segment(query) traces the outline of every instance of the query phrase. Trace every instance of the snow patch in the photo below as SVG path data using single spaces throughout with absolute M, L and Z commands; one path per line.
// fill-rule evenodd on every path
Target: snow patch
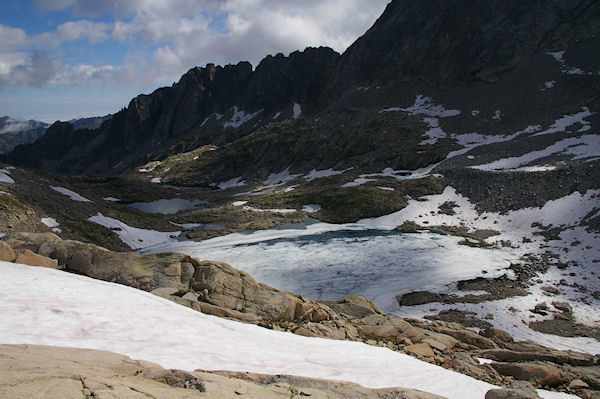
M 546 130 L 535 134 L 532 136 L 537 136 L 542 135 L 551 134 L 559 132 L 565 132 L 567 128 L 578 123 L 583 126 L 577 132 L 584 132 L 590 129 L 591 127 L 589 122 L 584 119 L 593 114 L 588 107 L 582 107 L 582 111 L 578 113 L 570 115 L 565 115 L 561 118 L 555 121 L 556 122 Z
M 140 249 L 156 245 L 167 242 L 174 242 L 181 233 L 181 231 L 169 232 L 162 232 L 132 227 L 116 219 L 104 216 L 100 211 L 98 214 L 87 219 L 88 220 L 110 229 L 117 234 L 124 243 L 133 249 Z
M 330 168 L 328 169 L 324 170 L 316 170 L 314 169 L 304 176 L 304 179 L 309 182 L 315 179 L 332 176 L 339 175 L 344 173 L 354 168 L 348 168 L 341 171 L 337 171 Z
M 70 190 L 63 187 L 53 186 L 51 186 L 52 189 L 64 195 L 69 197 L 71 200 L 81 202 L 94 202 L 82 196 L 75 192 Z
M 322 209 L 321 205 L 317 204 L 307 204 L 302 207 L 302 211 L 309 213 L 315 213 L 321 210 Z
M 475 166 L 471 166 L 471 168 L 487 171 L 502 170 L 514 170 L 537 160 L 554 154 L 565 155 L 573 155 L 573 159 L 578 159 L 600 155 L 600 135 L 585 135 L 578 138 L 574 137 L 561 140 L 549 146 L 542 150 L 534 151 L 518 156 L 506 158 L 495 161 L 485 164 Z
M 113 197 L 109 197 L 111 196 L 107 197 L 104 197 L 103 200 L 113 202 L 120 202 L 121 200 L 117 198 Z
M 300 174 L 290 174 L 290 167 L 287 167 L 286 169 L 278 173 L 274 173 L 270 174 L 268 178 L 264 180 L 262 184 L 269 187 L 275 187 L 283 184 L 302 175 Z
M 301 116 L 302 112 L 302 109 L 300 104 L 299 103 L 295 103 L 293 106 L 293 119 L 297 119 Z
M 60 224 L 53 218 L 46 217 L 41 219 L 41 222 L 48 227 L 52 229 L 53 232 L 57 233 L 61 233 L 62 229 L 59 228 Z
M 371 179 L 363 177 L 358 177 L 360 178 L 356 178 L 353 182 L 349 182 L 342 185 L 341 187 L 344 188 L 348 188 L 358 186 L 371 181 L 377 181 L 377 179 Z
M 241 181 L 242 177 L 241 176 L 232 179 L 225 182 L 218 183 L 217 186 L 219 189 L 223 190 L 231 188 L 243 186 L 246 184 L 245 181 Z
M 439 139 L 446 138 L 447 134 L 443 131 L 439 124 L 439 118 L 427 117 L 423 119 L 423 122 L 429 126 L 429 129 L 425 133 L 428 139 L 421 141 L 418 145 L 428 145 L 428 144 L 432 145 L 436 143 Z
M 496 120 L 500 120 L 502 116 L 502 114 L 500 110 L 495 110 L 494 115 L 493 114 L 492 119 Z
M 248 203 L 248 201 L 236 201 L 232 203 L 232 206 L 237 207 L 242 206 Z
M 246 114 L 245 111 L 239 109 L 237 105 L 234 105 L 233 110 L 233 114 L 230 120 L 223 122 L 223 127 L 226 128 L 230 127 L 237 128 L 241 126 L 252 119 L 256 116 L 263 111 L 263 109 L 251 114 Z
M 462 111 L 458 110 L 446 110 L 443 106 L 432 103 L 432 98 L 418 94 L 413 105 L 407 108 L 394 107 L 381 110 L 380 113 L 387 112 L 402 111 L 410 113 L 412 115 L 419 115 L 421 114 L 433 117 L 442 117 L 442 118 L 460 115 Z

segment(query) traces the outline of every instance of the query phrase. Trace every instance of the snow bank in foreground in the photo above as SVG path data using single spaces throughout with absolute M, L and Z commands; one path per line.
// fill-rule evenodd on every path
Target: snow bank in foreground
M 116 219 L 104 216 L 100 211 L 96 216 L 91 216 L 88 220 L 110 229 L 116 233 L 123 242 L 133 249 L 140 249 L 166 242 L 171 242 L 176 241 L 175 238 L 181 234 L 181 231 L 169 232 L 162 232 L 132 227 Z
M 30 344 L 63 346 L 106 350 L 157 363 L 167 368 L 247 371 L 272 374 L 286 374 L 354 382 L 372 388 L 400 386 L 435 393 L 453 399 L 484 398 L 485 392 L 494 386 L 390 350 L 354 342 L 309 338 L 240 323 L 203 314 L 142 291 L 59 271 L 0 262 L 3 277 L 0 281 L 0 311 L 5 322 L 0 324 L 0 344 Z M 570 395 L 559 395 L 565 398 L 575 398 Z
M 56 186 L 51 186 L 52 189 L 66 196 L 68 196 L 71 200 L 81 202 L 92 202 L 92 201 L 82 196 L 75 192 L 65 188 Z

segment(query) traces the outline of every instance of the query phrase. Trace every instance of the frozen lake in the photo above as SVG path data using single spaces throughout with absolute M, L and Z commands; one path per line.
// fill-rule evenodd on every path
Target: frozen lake
M 275 229 L 245 234 L 237 233 L 200 242 L 183 242 L 167 244 L 144 252 L 181 252 L 200 259 L 223 261 L 252 275 L 256 280 L 280 289 L 288 290 L 316 299 L 338 299 L 347 295 L 360 295 L 371 299 L 384 310 L 396 306 L 395 295 L 417 290 L 448 291 L 454 282 L 479 276 L 494 277 L 506 273 L 511 255 L 505 251 L 474 248 L 458 244 L 462 238 L 425 233 L 405 234 L 382 230 L 371 229 L 358 225 L 332 225 L 317 223 L 298 229 Z

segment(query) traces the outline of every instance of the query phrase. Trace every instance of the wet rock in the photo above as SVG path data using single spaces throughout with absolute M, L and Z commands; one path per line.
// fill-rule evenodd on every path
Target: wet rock
M 408 293 L 396 298 L 400 306 L 413 306 L 437 302 L 442 302 L 444 297 L 442 294 L 431 293 L 426 291 L 420 291 Z

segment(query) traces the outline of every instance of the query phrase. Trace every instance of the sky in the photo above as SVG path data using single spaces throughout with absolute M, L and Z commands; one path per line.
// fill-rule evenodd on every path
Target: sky
M 141 93 L 149 93 L 159 87 L 173 84 L 190 68 L 213 63 L 222 65 L 246 60 L 255 65 L 266 55 L 281 52 L 285 54 L 311 46 L 328 46 L 341 53 L 368 29 L 382 13 L 389 0 L 139 0 L 3 0 L 0 4 L 0 114 L 22 119 L 34 119 L 47 122 L 114 113 L 127 105 L 132 98 Z

